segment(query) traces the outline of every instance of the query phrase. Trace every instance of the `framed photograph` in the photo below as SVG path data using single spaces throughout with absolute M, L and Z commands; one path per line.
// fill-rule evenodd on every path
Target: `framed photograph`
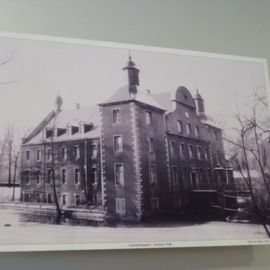
M 267 62 L 263 59 L 115 43 L 9 33 L 0 33 L 0 251 L 157 248 L 270 244 L 270 142 L 269 85 Z

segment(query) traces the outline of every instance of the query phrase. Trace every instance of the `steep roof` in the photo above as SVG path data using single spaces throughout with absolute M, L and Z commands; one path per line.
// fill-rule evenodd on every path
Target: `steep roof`
M 44 130 L 54 128 L 58 128 L 65 129 L 69 126 L 74 126 L 79 128 L 80 124 L 91 125 L 91 129 L 88 131 L 83 133 L 77 132 L 71 136 L 66 132 L 59 136 L 55 136 L 53 139 L 54 142 L 66 141 L 100 137 L 100 117 L 99 108 L 96 104 L 95 106 L 85 107 L 69 110 L 65 110 L 61 111 L 47 123 L 46 122 L 41 130 L 33 137 L 28 139 L 26 137 L 26 143 L 23 145 L 37 144 L 41 144 L 52 139 L 44 139 Z
M 130 93 L 131 91 L 130 86 L 127 85 L 118 89 L 113 95 L 102 103 L 101 104 L 130 101 L 135 100 L 144 104 L 146 104 L 163 110 L 167 110 L 151 95 L 151 93 L 146 90 L 143 91 L 143 90 L 136 86 L 131 86 L 137 88 L 132 90 L 137 92 L 136 94 L 132 95 Z

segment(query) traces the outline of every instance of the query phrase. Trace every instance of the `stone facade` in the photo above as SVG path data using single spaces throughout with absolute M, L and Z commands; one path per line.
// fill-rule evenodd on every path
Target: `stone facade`
M 54 201 L 53 191 L 56 190 L 58 200 L 62 208 L 78 207 L 103 209 L 109 218 L 138 221 L 144 218 L 163 215 L 176 215 L 189 208 L 193 199 L 192 192 L 215 192 L 233 184 L 232 170 L 226 167 L 222 138 L 222 131 L 205 112 L 204 100 L 198 92 L 193 97 L 188 89 L 182 86 L 171 93 L 153 95 L 149 91 L 142 91 L 139 86 L 139 70 L 130 58 L 124 70 L 127 74 L 129 84 L 121 88 L 105 101 L 97 106 L 86 108 L 78 108 L 68 111 L 62 110 L 62 99 L 58 96 L 55 111 L 49 114 L 28 137 L 24 139 L 22 146 L 22 193 L 20 198 L 24 201 L 50 203 Z

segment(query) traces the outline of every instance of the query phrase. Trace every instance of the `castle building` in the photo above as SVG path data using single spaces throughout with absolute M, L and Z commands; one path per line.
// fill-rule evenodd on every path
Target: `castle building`
M 128 79 L 128 84 L 120 88 L 110 97 L 99 105 L 83 108 L 79 106 L 72 110 L 62 110 L 63 101 L 59 95 L 56 100 L 56 108 L 46 116 L 36 128 L 22 142 L 22 163 L 21 200 L 28 202 L 39 202 L 51 204 L 57 199 L 62 208 L 74 208 L 78 207 L 103 209 L 109 217 L 130 220 L 140 220 L 147 217 L 172 214 L 176 214 L 190 207 L 198 197 L 191 194 L 199 194 L 206 204 L 211 204 L 213 199 L 210 194 L 233 184 L 232 170 L 226 167 L 222 138 L 222 129 L 206 114 L 204 101 L 198 90 L 193 98 L 187 87 L 181 86 L 171 92 L 159 94 L 153 94 L 148 90 L 141 90 L 139 84 L 139 70 L 130 56 L 128 62 L 123 69 Z

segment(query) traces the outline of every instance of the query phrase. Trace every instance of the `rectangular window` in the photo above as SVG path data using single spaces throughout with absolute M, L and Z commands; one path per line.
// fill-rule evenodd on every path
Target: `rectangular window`
M 98 183 L 97 170 L 96 168 L 92 168 L 92 170 L 93 182 L 91 183 L 96 184 Z
M 122 164 L 115 164 L 115 181 L 116 185 L 123 186 L 124 186 L 124 168 Z
M 123 150 L 122 141 L 122 136 L 114 136 L 113 141 L 113 143 L 114 151 L 121 152 Z
M 75 184 L 79 184 L 80 182 L 80 170 L 81 169 L 77 168 L 75 170 Z
M 77 194 L 75 196 L 75 205 L 78 206 L 81 204 L 81 196 Z
M 91 144 L 90 149 L 90 154 L 92 158 L 96 158 L 97 156 L 97 144 Z
M 170 143 L 170 149 L 171 157 L 175 157 L 175 143 L 176 142 L 172 141 Z
M 64 194 L 62 196 L 62 205 L 66 205 L 67 203 L 67 196 L 68 195 Z
M 123 198 L 116 198 L 116 213 L 120 215 L 125 215 L 126 210 L 125 207 L 125 199 Z
M 26 152 L 26 160 L 29 161 L 30 159 L 30 151 L 28 149 Z
M 186 131 L 187 135 L 191 135 L 191 125 L 190 124 L 186 124 Z
M 208 149 L 205 149 L 204 154 L 205 160 L 209 160 L 209 154 Z
M 97 195 L 95 195 L 97 194 L 93 195 L 92 200 L 93 200 L 93 204 L 97 204 Z
M 202 158 L 201 151 L 201 147 L 199 146 L 196 147 L 197 155 L 197 157 L 200 161 Z
M 41 150 L 37 150 L 36 153 L 36 160 L 39 161 L 41 160 Z
M 26 184 L 30 184 L 30 170 L 26 170 L 25 173 L 25 182 Z
M 40 184 L 40 172 L 38 169 L 36 172 L 36 183 L 39 184 Z
M 66 147 L 62 147 L 61 150 L 61 156 L 62 160 L 66 160 L 67 158 L 67 151 Z
M 47 153 L 47 160 L 50 161 L 52 160 L 52 149 L 50 148 L 48 148 Z
M 149 138 L 148 141 L 148 151 L 150 152 L 154 152 L 154 139 L 153 138 Z
M 196 125 L 194 131 L 195 129 L 195 137 L 197 137 L 198 139 L 199 135 L 199 127 L 197 126 Z
M 49 169 L 47 171 L 47 180 L 48 184 L 50 184 L 52 179 L 52 171 L 53 170 Z
M 183 131 L 183 126 L 182 122 L 178 120 L 177 123 L 177 129 L 179 133 L 182 133 Z
M 80 149 L 78 145 L 74 146 L 74 148 L 75 158 L 78 159 L 80 158 Z
M 150 184 L 157 184 L 157 178 L 156 165 L 150 165 Z
M 152 113 L 148 111 L 147 111 L 145 115 L 146 119 L 146 125 L 152 125 Z
M 66 169 L 62 169 L 61 172 L 61 176 L 62 184 L 65 184 L 66 182 Z
M 159 209 L 159 202 L 158 198 L 151 198 L 151 206 L 152 210 L 156 210 Z
M 52 195 L 53 194 L 49 193 L 47 195 L 47 201 L 48 203 L 52 203 Z
M 173 167 L 172 170 L 172 181 L 174 185 L 178 185 L 178 174 L 177 167 Z
M 184 159 L 185 157 L 185 146 L 182 142 L 179 146 L 179 154 L 181 159 Z
M 113 120 L 112 118 L 113 122 L 114 123 L 116 124 L 121 122 L 120 113 L 120 109 L 114 109 L 112 110 Z
M 188 148 L 189 157 L 190 159 L 194 159 L 193 146 L 191 145 L 189 145 Z

